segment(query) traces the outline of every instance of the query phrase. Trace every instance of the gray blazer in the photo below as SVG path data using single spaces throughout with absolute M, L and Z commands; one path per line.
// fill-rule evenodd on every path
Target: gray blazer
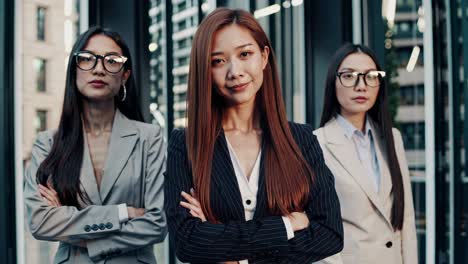
M 82 190 L 88 195 L 91 201 L 87 205 L 82 201 L 83 209 L 79 210 L 72 206 L 51 207 L 42 199 L 37 187 L 36 173 L 39 166 L 48 154 L 51 148 L 55 131 L 40 132 L 32 150 L 32 158 L 25 173 L 24 194 L 27 219 L 31 232 L 36 239 L 61 242 L 53 263 L 156 263 L 153 251 L 153 244 L 163 241 L 167 232 L 165 214 L 163 208 L 164 201 L 163 184 L 165 165 L 165 145 L 161 129 L 156 126 L 130 120 L 117 110 L 114 120 L 107 160 L 105 164 L 100 190 L 98 190 L 87 144 L 85 142 L 83 161 L 80 178 Z M 145 215 L 119 224 L 118 205 L 125 202 L 129 206 L 145 208 Z M 85 242 L 86 248 L 77 245 L 81 242 Z

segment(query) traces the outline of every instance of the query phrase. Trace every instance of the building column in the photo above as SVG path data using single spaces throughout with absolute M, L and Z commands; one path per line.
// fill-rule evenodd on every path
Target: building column
M 343 43 L 352 41 L 352 14 L 351 1 L 331 0 L 326 1 L 304 1 L 305 14 L 306 62 L 306 122 L 316 127 L 319 125 L 322 111 L 326 77 L 329 63 L 332 55 Z
M 149 103 L 150 102 L 149 87 L 149 59 L 150 57 L 148 48 L 149 42 L 149 35 L 148 31 L 149 21 L 148 11 L 149 1 L 106 0 L 89 0 L 89 6 L 88 23 L 90 27 L 97 25 L 118 32 L 122 37 L 129 47 L 133 59 L 134 75 L 136 85 L 139 89 L 139 94 L 141 102 L 143 115 L 146 121 L 150 120 Z

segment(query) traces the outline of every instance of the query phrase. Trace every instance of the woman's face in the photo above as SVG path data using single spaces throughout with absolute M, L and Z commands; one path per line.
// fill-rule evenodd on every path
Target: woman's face
M 211 72 L 214 85 L 218 94 L 222 96 L 229 105 L 235 105 L 250 104 L 255 102 L 255 97 L 263 82 L 263 71 L 268 62 L 269 48 L 265 46 L 262 50 L 257 43 L 248 30 L 236 24 L 232 24 L 223 28 L 216 32 L 213 41 L 211 56 Z
M 123 69 L 115 73 L 108 72 L 103 66 L 103 59 L 99 58 L 95 67 L 92 69 L 86 71 L 77 67 L 76 80 L 76 84 L 79 91 L 83 96 L 89 100 L 101 101 L 112 100 L 118 94 L 121 87 L 127 80 L 130 75 L 130 70 Z M 91 54 L 104 56 L 113 54 L 119 56 L 123 56 L 121 48 L 109 37 L 101 34 L 92 36 L 89 40 L 87 44 L 82 51 L 91 52 L 86 55 L 87 57 Z
M 338 73 L 342 73 L 341 76 L 342 80 L 337 76 L 335 82 L 337 100 L 340 104 L 341 114 L 344 116 L 348 116 L 364 114 L 369 110 L 370 110 L 375 103 L 380 89 L 379 85 L 372 87 L 368 85 L 364 82 L 364 75 L 358 75 L 358 83 L 352 87 L 345 87 L 342 83 L 342 81 L 346 84 L 345 78 L 352 78 L 350 72 L 368 73 L 370 71 L 377 71 L 376 65 L 370 57 L 364 53 L 354 53 L 346 56 L 338 69 Z M 367 84 L 371 83 L 369 80 Z M 373 77 L 369 77 L 370 80 Z

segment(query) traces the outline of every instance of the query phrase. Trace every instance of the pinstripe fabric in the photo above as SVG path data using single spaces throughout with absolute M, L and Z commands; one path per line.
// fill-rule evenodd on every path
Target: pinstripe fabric
M 224 134 L 220 134 L 215 144 L 212 168 L 212 179 L 210 191 L 211 207 L 222 224 L 202 223 L 199 219 L 191 217 L 188 210 L 180 206 L 181 191 L 188 192 L 193 185 L 190 167 L 188 165 L 184 130 L 174 130 L 169 141 L 167 169 L 165 176 L 165 205 L 171 241 L 178 257 L 181 261 L 195 263 L 214 263 L 223 261 L 248 259 L 250 263 L 311 263 L 341 251 L 343 246 L 343 230 L 339 202 L 334 186 L 334 178 L 324 162 L 320 146 L 310 126 L 290 123 L 290 127 L 295 139 L 316 175 L 315 185 L 311 186 L 311 196 L 306 212 L 310 220 L 310 228 L 295 232 L 295 237 L 288 241 L 285 227 L 281 216 L 269 215 L 267 209 L 267 195 L 265 190 L 264 159 L 261 160 L 256 212 L 253 219 L 246 222 L 240 192 L 231 161 Z

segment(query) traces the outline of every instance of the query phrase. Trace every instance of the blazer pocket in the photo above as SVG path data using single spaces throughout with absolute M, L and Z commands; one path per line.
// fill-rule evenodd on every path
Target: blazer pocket
M 138 250 L 136 255 L 137 257 L 138 262 L 142 263 L 151 264 L 156 264 L 156 260 L 153 251 L 153 246 L 149 247 Z
M 70 256 L 70 250 L 71 250 L 70 246 L 61 246 L 63 247 L 59 247 L 56 254 L 54 258 L 54 264 L 59 264 L 64 263 L 69 260 Z

